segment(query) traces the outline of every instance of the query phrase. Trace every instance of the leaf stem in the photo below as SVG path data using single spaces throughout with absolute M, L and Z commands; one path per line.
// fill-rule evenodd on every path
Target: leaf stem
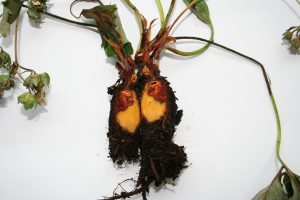
M 166 28 L 168 24 L 169 20 L 174 8 L 176 1 L 177 0 L 172 0 L 168 10 L 168 12 L 164 21 L 164 22 L 161 27 L 159 31 L 156 35 L 154 39 L 152 39 L 150 47 L 158 38 L 159 38 Z
M 161 30 L 165 29 L 168 24 L 169 20 L 174 8 L 176 1 L 177 0 L 172 0 L 172 1 L 169 8 L 168 12 L 164 21 L 164 23 Z
M 160 0 L 156 0 L 156 2 L 159 12 L 161 24 L 161 26 L 162 28 L 165 22 L 164 12 L 162 6 L 161 1 Z
M 274 112 L 276 117 L 277 131 L 276 150 L 276 154 L 277 158 L 282 165 L 285 169 L 290 171 L 289 169 L 281 158 L 280 154 L 281 136 L 281 125 L 280 118 L 278 110 L 273 93 L 271 87 L 271 85 L 269 81 L 268 76 L 264 67 L 260 62 L 255 59 L 248 56 L 244 54 L 225 46 L 220 44 L 203 38 L 195 37 L 175 37 L 176 40 L 187 39 L 197 40 L 209 43 L 210 44 L 214 45 L 221 48 L 238 55 L 247 59 L 259 65 L 262 71 L 263 75 L 268 91 L 272 104 Z
M 142 16 L 141 14 L 134 4 L 132 4 L 130 0 L 124 0 L 124 1 L 126 4 L 127 5 L 134 11 L 136 18 L 137 19 L 140 33 L 140 38 L 139 43 L 137 49 L 138 52 L 141 47 L 141 42 L 143 35 L 143 29 Z
M 164 31 L 168 24 L 169 20 L 174 8 L 176 0 L 172 0 L 172 1 L 169 7 L 168 12 L 165 19 L 163 24 L 162 24 L 161 28 L 156 37 L 156 38 L 160 36 L 163 31 Z
M 19 66 L 18 59 L 18 34 L 19 28 L 20 14 L 19 14 L 16 19 L 15 25 L 14 40 L 14 54 L 15 60 L 14 64 L 16 67 L 16 72 L 15 72 L 23 82 L 25 81 L 23 77 L 18 71 Z
M 29 72 L 33 74 L 36 74 L 36 71 L 32 69 L 26 68 L 20 65 L 18 65 L 18 67 L 26 71 L 27 72 Z
M 281 158 L 280 154 L 281 140 L 281 125 L 278 109 L 276 104 L 275 99 L 273 95 L 270 96 L 271 99 L 273 108 L 275 113 L 277 125 L 277 134 L 276 147 L 276 151 L 277 159 L 284 165 L 282 166 L 286 166 Z
M 168 47 L 166 48 L 176 54 L 184 56 L 191 56 L 198 55 L 203 53 L 208 49 L 211 44 L 211 43 L 207 42 L 204 46 L 199 49 L 192 51 L 182 51 L 172 47 Z M 209 24 L 208 27 L 209 25 L 210 33 L 210 37 L 209 41 L 213 41 L 214 39 L 214 30 L 213 25 Z
M 16 19 L 15 27 L 15 31 L 14 44 L 14 52 L 15 58 L 15 62 L 18 66 L 18 33 L 19 25 L 20 15 L 18 15 Z
M 66 22 L 72 24 L 76 25 L 81 26 L 92 28 L 97 28 L 99 31 L 104 33 L 112 37 L 113 40 L 119 44 L 119 40 L 112 34 L 104 28 L 100 27 L 95 24 L 85 23 L 72 20 L 66 18 L 50 13 L 46 11 L 42 12 L 44 11 L 40 12 L 42 13 L 53 18 Z M 28 6 L 26 5 L 21 5 L 25 8 L 28 8 Z M 92 29 L 95 31 L 97 30 Z
M 68 19 L 54 14 L 50 13 L 46 11 L 40 13 L 44 13 L 44 14 L 49 16 L 60 20 L 63 21 L 73 24 L 81 26 L 89 27 L 93 28 L 97 28 L 99 27 L 95 24 L 84 23 Z M 28 6 L 26 5 L 22 5 L 24 8 L 28 8 Z
M 104 5 L 101 0 L 97 0 L 97 1 L 102 7 Z
M 177 22 L 187 10 L 188 10 L 199 0 L 194 0 L 180 13 L 171 25 L 169 30 L 171 30 Z

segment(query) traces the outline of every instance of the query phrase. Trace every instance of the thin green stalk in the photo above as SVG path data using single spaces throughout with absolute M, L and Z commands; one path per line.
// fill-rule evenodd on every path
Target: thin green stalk
M 124 1 L 134 12 L 137 19 L 140 33 L 140 38 L 139 43 L 137 48 L 137 52 L 140 49 L 142 37 L 143 35 L 143 31 L 142 16 L 138 9 L 132 4 L 130 0 L 124 0 Z
M 170 26 L 169 31 L 171 31 L 174 26 L 177 22 L 187 10 L 189 10 L 193 5 L 197 3 L 197 0 L 193 0 L 189 5 L 188 3 L 188 6 L 181 12 Z
M 163 27 L 165 19 L 164 14 L 164 13 L 161 2 L 160 0 L 156 0 L 156 2 L 159 12 L 161 24 L 161 27 Z
M 163 23 L 159 32 L 157 35 L 159 36 L 167 26 L 171 15 L 173 11 L 176 1 L 177 0 L 172 0 L 168 10 L 168 12 L 165 18 L 164 23 Z
M 170 47 L 168 47 L 168 51 L 169 50 L 176 54 L 184 56 L 192 56 L 201 54 L 205 52 L 209 47 L 211 43 L 208 43 L 206 44 L 202 47 L 199 49 L 192 51 L 183 51 Z M 213 25 L 209 24 L 208 27 L 209 25 L 210 33 L 210 37 L 209 41 L 213 41 L 214 39 L 214 30 Z
M 176 0 L 172 0 L 168 10 L 168 12 L 164 21 L 164 22 L 161 27 L 160 30 L 155 37 L 151 42 L 152 45 L 153 41 L 157 41 L 156 40 L 166 28 L 168 24 L 169 20 L 174 8 Z
M 163 28 L 162 26 L 163 29 L 167 27 L 165 26 L 167 26 L 171 15 L 175 6 L 176 0 L 172 0 L 172 1 L 169 8 L 168 12 L 164 21 Z
M 273 108 L 275 113 L 277 125 L 277 134 L 276 147 L 276 151 L 277 159 L 282 163 L 284 163 L 283 160 L 282 160 L 280 155 L 281 139 L 281 124 L 279 114 L 275 100 L 273 95 L 270 96 L 271 99 Z M 284 164 L 283 164 L 283 166 L 287 166 Z
M 281 138 L 281 125 L 280 118 L 278 110 L 273 94 L 271 87 L 270 80 L 269 82 L 268 76 L 264 67 L 260 62 L 246 55 L 232 49 L 225 46 L 203 38 L 195 37 L 175 37 L 176 40 L 187 39 L 197 40 L 209 43 L 210 44 L 217 46 L 231 52 L 247 59 L 259 65 L 262 71 L 264 78 L 268 91 L 272 104 L 276 119 L 277 129 L 276 151 L 276 154 L 277 158 L 282 165 L 285 169 L 291 172 L 287 166 L 281 158 L 280 154 Z

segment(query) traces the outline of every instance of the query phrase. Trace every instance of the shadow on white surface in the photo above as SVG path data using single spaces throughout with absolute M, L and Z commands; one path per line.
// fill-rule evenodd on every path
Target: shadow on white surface
M 30 110 L 25 110 L 23 107 L 23 106 L 19 109 L 21 110 L 21 114 L 27 117 L 27 121 L 28 120 L 38 119 L 41 114 L 46 113 L 49 111 L 43 106 L 37 106 L 37 107 Z

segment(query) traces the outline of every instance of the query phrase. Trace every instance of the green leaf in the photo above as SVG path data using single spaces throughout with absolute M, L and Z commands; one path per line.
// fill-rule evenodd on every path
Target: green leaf
M 25 87 L 37 90 L 43 90 L 44 88 L 49 86 L 50 82 L 50 77 L 47 73 L 44 73 L 40 74 L 35 74 L 31 75 L 25 79 L 24 83 L 23 84 Z
M 130 42 L 128 42 L 124 44 L 123 47 L 124 50 L 127 55 L 132 55 L 133 53 L 133 48 Z
M 23 105 L 25 110 L 27 110 L 33 108 L 37 103 L 36 99 L 34 95 L 28 92 L 26 93 L 25 93 L 19 96 L 18 99 L 18 103 L 24 104 Z
M 36 75 L 33 75 L 31 79 L 30 80 L 30 84 L 31 88 L 36 87 L 38 87 L 40 80 L 40 76 Z
M 130 42 L 127 39 L 124 31 L 122 26 L 120 18 L 118 14 L 116 5 L 105 5 L 101 6 L 97 6 L 93 8 L 89 9 L 86 9 L 82 10 L 81 14 L 86 18 L 95 20 L 100 30 L 103 29 L 107 31 L 109 33 L 102 32 L 100 33 L 102 37 L 102 46 L 105 50 L 106 54 L 108 57 L 117 56 L 114 50 L 107 42 L 104 38 L 112 40 L 114 43 L 116 39 L 118 43 L 119 43 L 123 45 L 123 49 L 126 54 L 128 55 L 133 53 L 133 49 Z
M 50 76 L 46 73 L 44 73 L 40 75 L 41 80 L 43 84 L 45 87 L 49 86 L 50 82 Z
M 198 0 L 195 5 L 194 4 L 191 8 L 191 11 L 202 21 L 207 24 L 210 25 L 212 24 L 211 21 L 209 10 L 209 9 L 205 1 L 206 0 Z M 193 1 L 191 0 L 184 0 L 184 1 L 187 5 L 191 3 Z
M 20 12 L 22 5 L 22 1 L 20 0 L 7 0 L 2 3 L 3 5 L 3 11 L 2 18 L 0 24 L 0 33 L 3 37 L 7 37 L 7 36 L 10 32 L 10 24 L 12 24 L 16 19 Z
M 285 187 L 285 189 L 287 193 L 288 197 L 289 197 L 293 196 L 294 192 L 291 180 L 287 173 L 285 172 L 281 175 L 283 175 L 283 183 Z
M 11 75 L 0 75 L 0 88 L 3 88 L 7 81 L 9 80 L 10 76 Z
M 31 0 L 28 5 L 28 9 L 27 13 L 30 19 L 31 20 L 37 23 L 40 22 L 41 22 L 42 18 L 41 13 L 47 11 L 47 7 L 46 0 Z
M 7 37 L 9 35 L 10 31 L 10 24 L 3 20 L 0 22 L 0 33 L 2 37 Z M 2 19 L 6 16 L 3 14 L 3 18 Z
M 290 200 L 300 200 L 300 181 L 295 174 L 291 174 L 289 175 L 290 179 L 293 192 L 291 193 Z
M 0 75 L 0 84 L 7 80 L 10 76 L 8 75 Z
M 8 53 L 6 52 L 0 47 L 0 68 L 3 68 L 8 69 L 11 64 L 11 59 Z
M 289 199 L 286 193 L 284 192 L 282 184 L 280 182 L 279 177 L 276 177 L 272 183 L 271 184 L 271 185 L 265 188 L 258 193 L 252 200 L 289 200 Z
M 0 90 L 5 91 L 3 90 L 8 90 L 14 87 L 15 84 L 14 79 L 12 79 L 10 75 L 0 75 Z
M 252 200 L 300 200 L 300 182 L 296 175 L 289 171 L 285 172 L 281 172 L 278 174 L 270 185 L 259 192 Z M 282 182 L 281 184 L 281 180 L 282 178 Z
M 37 22 L 41 21 L 41 16 L 40 12 L 39 12 L 35 9 L 31 8 L 33 7 L 28 7 L 27 13 L 29 18 L 30 18 L 30 20 Z

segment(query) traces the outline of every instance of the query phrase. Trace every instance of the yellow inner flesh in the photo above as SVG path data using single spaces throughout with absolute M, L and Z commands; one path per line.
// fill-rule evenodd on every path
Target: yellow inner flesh
M 132 92 L 133 96 L 134 103 L 132 105 L 128 106 L 126 110 L 125 111 L 121 111 L 117 113 L 116 118 L 119 125 L 125 130 L 132 134 L 134 134 L 134 133 L 140 122 L 140 109 L 138 100 L 136 95 L 135 92 Z
M 146 84 L 146 85 L 143 92 L 141 102 L 141 109 L 142 115 L 146 118 L 148 122 L 153 122 L 160 119 L 164 114 L 166 110 L 166 102 L 162 103 L 154 98 L 155 97 L 150 96 L 147 91 L 148 91 L 148 84 Z

